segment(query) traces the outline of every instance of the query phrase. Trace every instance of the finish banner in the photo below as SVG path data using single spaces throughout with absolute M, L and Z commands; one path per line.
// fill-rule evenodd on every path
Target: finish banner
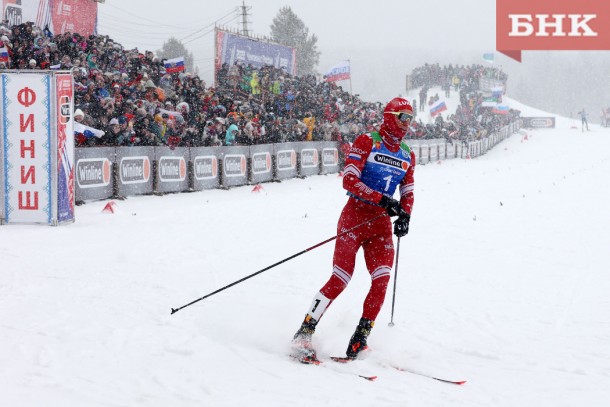
M 3 158 L 4 173 L 3 188 L 5 192 L 4 201 L 4 215 L 7 223 L 52 223 L 52 169 L 51 110 L 51 76 L 36 74 L 2 74 Z

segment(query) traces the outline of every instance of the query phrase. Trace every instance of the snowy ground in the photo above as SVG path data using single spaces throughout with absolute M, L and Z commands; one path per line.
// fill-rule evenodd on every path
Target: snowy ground
M 171 315 L 169 311 L 334 235 L 337 218 L 346 199 L 339 176 L 331 175 L 264 184 L 262 193 L 251 193 L 252 187 L 174 195 L 134 197 L 118 202 L 115 215 L 101 213 L 106 202 L 91 202 L 77 209 L 77 223 L 65 227 L 0 226 L 0 406 L 399 406 L 572 406 L 605 407 L 610 399 L 610 321 L 610 278 L 608 274 L 610 171 L 610 131 L 596 127 L 586 134 L 562 124 L 557 130 L 530 131 L 527 141 L 518 133 L 478 159 L 448 161 L 416 168 L 416 201 L 410 233 L 401 243 L 394 328 L 389 327 L 391 290 L 369 341 L 372 350 L 366 359 L 344 366 L 327 361 L 320 367 L 297 364 L 287 357 L 290 341 L 314 295 L 331 273 L 332 242 L 219 294 Z M 369 279 L 360 256 L 353 281 L 320 322 L 314 341 L 320 357 L 343 354 L 358 319 Z M 388 363 L 453 379 L 468 379 L 466 386 L 453 386 L 383 366 Z M 353 373 L 380 376 L 376 382 L 367 382 Z

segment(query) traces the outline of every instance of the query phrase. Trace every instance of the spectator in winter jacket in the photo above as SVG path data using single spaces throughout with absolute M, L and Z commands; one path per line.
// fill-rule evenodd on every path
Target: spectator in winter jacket
M 232 123 L 228 128 L 225 135 L 225 145 L 229 146 L 235 144 L 237 136 L 239 132 L 239 130 L 238 126 L 234 123 Z
M 313 133 L 315 125 L 315 121 L 316 121 L 311 112 L 307 112 L 304 117 L 303 121 L 307 127 L 308 131 L 307 129 L 306 141 L 313 141 Z

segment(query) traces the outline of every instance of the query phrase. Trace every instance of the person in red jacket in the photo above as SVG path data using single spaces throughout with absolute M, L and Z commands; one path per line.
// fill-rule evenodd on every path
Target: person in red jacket
M 310 342 L 317 324 L 326 310 L 347 286 L 354 272 L 357 251 L 362 247 L 367 268 L 371 278 L 371 287 L 364 301 L 361 319 L 349 342 L 346 354 L 348 358 L 355 359 L 367 346 L 367 339 L 383 304 L 394 257 L 391 217 L 398 216 L 394 224 L 394 233 L 400 238 L 408 233 L 413 202 L 415 155 L 402 140 L 406 133 L 413 118 L 413 108 L 406 99 L 398 97 L 391 100 L 384 109 L 383 122 L 378 131 L 360 135 L 355 140 L 346 158 L 344 171 L 343 186 L 349 197 L 339 219 L 337 229 L 338 235 L 360 224 L 365 224 L 340 237 L 336 241 L 333 259 L 333 269 L 331 277 L 315 296 L 302 324 L 293 338 L 294 357 L 304 363 L 320 363 Z M 393 196 L 398 187 L 401 200 L 395 200 Z

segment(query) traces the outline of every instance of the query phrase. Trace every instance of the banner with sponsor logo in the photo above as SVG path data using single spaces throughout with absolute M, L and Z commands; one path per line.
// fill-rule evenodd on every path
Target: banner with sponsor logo
M 85 36 L 97 33 L 97 21 L 98 3 L 94 1 L 72 0 L 48 0 L 51 4 L 52 26 L 51 31 L 56 35 L 68 32 L 75 32 Z
M 294 48 L 273 43 L 253 39 L 225 31 L 216 29 L 215 73 L 217 73 L 225 63 L 231 66 L 236 63 L 240 63 L 244 66 L 251 65 L 255 68 L 261 68 L 265 66 L 272 66 L 283 69 L 288 73 L 292 75 L 296 75 L 296 49 Z
M 298 175 L 297 162 L 297 147 L 296 143 L 282 143 L 273 145 L 273 151 L 275 163 L 275 179 L 278 180 L 292 178 Z
M 244 185 L 248 183 L 248 173 L 247 160 L 249 157 L 249 147 L 245 146 L 231 146 L 225 147 L 221 150 L 220 158 L 222 163 L 221 183 L 224 188 L 228 188 L 232 186 Z
M 153 173 L 154 147 L 134 146 L 136 147 L 118 147 L 116 150 L 116 168 L 118 173 L 116 179 L 118 195 L 122 197 L 145 194 L 149 194 L 153 192 Z
M 85 1 L 81 0 L 2 0 L 2 6 L 3 20 L 7 20 L 10 26 L 17 25 L 30 21 L 35 23 L 37 27 L 44 28 L 48 26 L 49 30 L 55 34 L 62 34 L 66 32 L 77 32 L 84 36 L 96 34 L 97 30 L 97 22 L 98 2 L 90 0 Z
M 88 147 L 90 148 L 76 148 L 75 163 L 76 200 L 80 201 L 96 199 L 106 199 L 113 196 L 114 187 L 113 164 L 115 160 L 115 147 Z
M 555 128 L 555 117 L 520 117 L 523 121 L 522 127 L 529 128 Z
M 429 161 L 432 162 L 437 161 L 438 159 L 438 145 L 436 144 L 432 144 L 428 146 L 429 148 Z
M 190 162 L 192 163 L 193 177 L 193 189 L 198 191 L 206 189 L 218 188 L 220 184 L 219 169 L 219 163 L 220 147 L 199 147 L 190 149 Z
M 447 151 L 447 144 L 443 142 L 438 144 L 438 160 L 444 160 L 448 157 L 446 157 Z
M 73 109 L 73 77 L 69 74 L 55 74 L 56 89 L 55 96 L 56 97 L 57 161 L 57 214 L 58 222 L 63 222 L 74 221 L 75 216 L 74 207 L 75 201 L 74 178 L 74 150 L 73 119 L 72 115 Z
M 300 142 L 296 143 L 297 147 L 298 159 L 298 172 L 301 177 L 305 177 L 313 175 L 318 175 L 320 171 L 320 165 L 319 152 L 315 145 L 310 142 Z
M 320 149 L 321 163 L 321 167 L 320 174 L 336 173 L 340 171 L 339 162 L 338 143 L 334 142 L 319 142 Z
M 17 25 L 30 21 L 35 23 L 39 27 L 43 28 L 50 23 L 51 19 L 50 4 L 51 0 L 2 0 L 2 20 L 7 21 L 10 26 Z
M 168 148 L 170 147 L 157 147 L 155 150 L 155 159 L 157 167 L 156 175 L 157 181 L 155 188 L 155 192 L 179 192 L 188 190 L 189 186 L 189 182 L 187 172 L 188 148 L 184 147 Z
M 427 144 L 424 144 L 420 145 L 420 155 L 419 160 L 416 164 L 426 164 L 430 161 L 429 156 L 429 145 Z
M 250 147 L 250 180 L 252 183 L 256 183 L 272 181 L 274 175 L 272 162 L 273 148 L 273 144 L 264 144 L 262 145 L 254 145 Z
M 55 104 L 51 97 L 51 76 L 40 74 L 2 74 L 3 163 L 4 218 L 7 223 L 45 223 L 50 224 L 54 221 L 53 212 L 53 164 L 54 160 L 52 144 L 51 107 Z

